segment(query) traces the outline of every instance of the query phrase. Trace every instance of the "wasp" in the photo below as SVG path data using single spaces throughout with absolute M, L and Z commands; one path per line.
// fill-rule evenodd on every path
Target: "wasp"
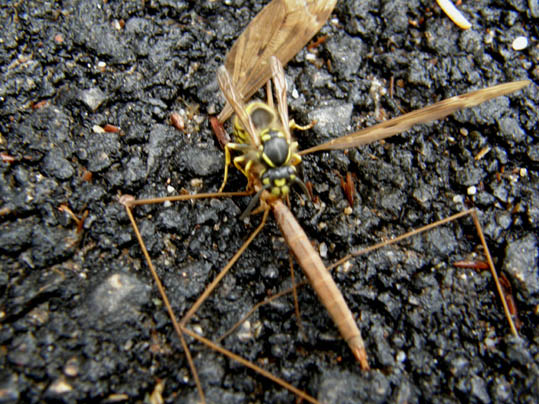
M 252 210 L 265 190 L 274 198 L 288 197 L 291 185 L 298 185 L 308 196 L 308 191 L 302 180 L 298 178 L 296 166 L 301 163 L 301 158 L 298 152 L 298 143 L 291 138 L 291 129 L 308 130 L 313 125 L 301 126 L 297 125 L 294 120 L 288 120 L 286 97 L 286 83 L 282 66 L 277 58 L 272 58 L 273 77 L 278 103 L 278 111 L 274 108 L 270 84 L 268 88 L 268 102 L 254 101 L 244 105 L 225 67 L 221 67 L 218 72 L 218 81 L 224 95 L 236 112 L 233 122 L 235 143 L 229 142 L 224 146 L 225 154 L 225 162 L 224 179 L 219 191 L 223 191 L 228 175 L 228 168 L 231 162 L 231 151 L 236 151 L 242 154 L 232 160 L 237 169 L 241 171 L 249 181 L 249 185 L 257 187 L 257 192 L 240 218 L 246 217 Z

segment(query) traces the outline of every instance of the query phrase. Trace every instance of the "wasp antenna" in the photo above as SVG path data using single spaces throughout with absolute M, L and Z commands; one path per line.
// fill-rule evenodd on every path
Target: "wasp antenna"
M 252 211 L 257 204 L 263 191 L 264 191 L 270 188 L 270 185 L 265 185 L 255 194 L 249 203 L 247 207 L 244 212 L 240 215 L 240 220 L 242 220 L 249 216 Z

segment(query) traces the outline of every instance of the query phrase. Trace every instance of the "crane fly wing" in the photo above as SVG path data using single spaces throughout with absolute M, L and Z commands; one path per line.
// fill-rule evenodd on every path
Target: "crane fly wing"
M 277 100 L 277 106 L 280 118 L 287 141 L 290 142 L 291 140 L 288 112 L 287 97 L 287 87 L 285 75 L 282 65 L 277 57 L 273 56 L 270 59 L 272 74 Z
M 227 101 L 232 107 L 238 118 L 245 129 L 248 133 L 251 140 L 252 145 L 258 148 L 260 142 L 251 119 L 245 108 L 245 106 L 240 96 L 233 85 L 229 74 L 225 66 L 220 66 L 217 73 L 219 86 Z
M 273 0 L 254 18 L 236 41 L 226 57 L 225 66 L 230 73 L 235 87 L 243 100 L 250 98 L 260 87 L 270 79 L 271 75 L 269 60 L 271 56 L 276 56 L 284 65 L 297 54 L 302 47 L 317 33 L 329 16 L 335 6 L 337 0 Z M 227 103 L 217 118 L 223 123 L 232 113 L 232 107 Z
M 522 80 L 494 86 L 453 97 L 444 100 L 416 111 L 410 112 L 398 117 L 361 130 L 353 133 L 310 148 L 302 151 L 298 154 L 303 155 L 317 151 L 343 149 L 355 147 L 384 139 L 407 130 L 416 124 L 424 123 L 443 118 L 448 115 L 461 109 L 473 107 L 493 98 L 511 93 L 521 89 L 530 84 L 529 80 Z

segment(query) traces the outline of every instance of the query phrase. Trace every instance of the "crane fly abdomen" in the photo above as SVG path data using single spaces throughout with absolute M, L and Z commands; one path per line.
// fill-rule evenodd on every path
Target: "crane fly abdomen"
M 321 301 L 326 308 L 341 334 L 348 344 L 363 370 L 369 369 L 364 343 L 359 329 L 350 310 L 347 305 L 342 294 L 317 253 L 312 246 L 305 233 L 291 212 L 280 199 L 271 204 L 275 218 L 290 248 L 309 279 L 310 283 Z

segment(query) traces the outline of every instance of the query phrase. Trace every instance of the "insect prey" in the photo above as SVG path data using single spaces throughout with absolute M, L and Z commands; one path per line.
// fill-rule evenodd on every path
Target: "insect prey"
M 221 67 L 218 72 L 218 80 L 224 95 L 235 111 L 234 130 L 236 142 L 225 145 L 225 177 L 221 191 L 226 183 L 227 167 L 231 162 L 230 149 L 242 153 L 233 160 L 236 167 L 247 177 L 249 186 L 256 190 L 256 194 L 242 216 L 249 214 L 257 201 L 261 199 L 261 209 L 271 208 L 288 244 L 335 323 L 363 368 L 369 369 L 362 337 L 353 316 L 333 280 L 297 222 L 280 199 L 288 195 L 288 187 L 292 183 L 304 184 L 296 176 L 295 166 L 301 162 L 300 155 L 319 151 L 352 148 L 386 138 L 408 129 L 414 125 L 442 118 L 460 109 L 472 107 L 492 98 L 513 92 L 529 84 L 528 80 L 504 84 L 453 97 L 363 130 L 330 141 L 303 151 L 296 154 L 297 142 L 291 141 L 290 128 L 298 127 L 293 121 L 289 121 L 286 102 L 286 82 L 282 66 L 278 58 L 271 56 L 270 61 L 278 101 L 279 121 L 269 105 L 256 101 L 245 106 L 233 85 L 225 66 Z

